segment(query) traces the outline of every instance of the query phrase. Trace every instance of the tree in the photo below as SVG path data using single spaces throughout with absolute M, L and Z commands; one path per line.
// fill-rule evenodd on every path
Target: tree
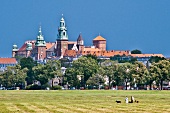
M 19 64 L 20 62 L 20 60 L 25 57 L 19 56 L 15 56 L 16 59 Z
M 111 87 L 111 83 L 114 82 L 115 74 L 118 68 L 118 66 L 117 62 L 116 62 L 109 60 L 107 60 L 101 63 L 101 68 L 103 68 L 104 72 L 103 71 L 103 76 L 107 76 L 109 81 L 109 90 Z
M 56 77 L 57 76 L 61 77 L 62 76 L 61 69 L 61 65 L 59 61 L 55 60 L 49 60 L 45 65 L 41 64 L 38 65 L 34 67 L 33 68 L 34 75 L 36 80 L 40 81 L 41 85 L 45 85 L 49 80 Z M 53 83 L 52 86 L 53 88 Z
M 64 78 L 65 85 L 78 88 L 78 90 L 81 86 L 81 82 L 83 84 L 84 83 L 82 77 L 84 76 L 78 75 L 77 74 L 77 73 L 75 69 L 76 68 L 70 68 L 72 67 L 68 68 L 67 69 L 65 73 Z
M 7 67 L 7 71 L 6 69 L 4 73 L 0 75 L 0 80 L 2 85 L 8 88 L 11 87 L 17 87 L 15 86 L 22 88 L 23 88 L 23 87 L 25 83 L 26 74 L 28 70 L 27 68 L 21 69 L 21 66 L 19 65 L 15 65 L 17 66 L 11 66 Z
M 66 58 L 63 58 L 59 59 L 59 60 L 61 64 L 61 67 L 66 67 L 66 68 L 70 67 L 70 60 Z
M 147 78 L 149 74 L 147 67 L 141 62 L 138 62 L 136 61 L 133 66 L 133 67 L 131 71 L 133 79 L 132 81 L 134 85 L 135 84 L 137 83 L 138 88 L 140 85 L 144 85 L 147 81 L 146 77 Z
M 148 83 L 150 87 L 150 91 L 152 89 L 152 85 L 155 80 L 156 82 L 156 78 L 158 74 L 157 72 L 158 68 L 157 70 L 158 67 L 153 63 L 154 64 L 150 66 L 149 71 L 149 76 L 146 78 Z
M 140 50 L 136 49 L 134 50 L 133 51 L 132 49 L 131 54 L 142 54 L 142 52 Z
M 165 60 L 165 58 L 164 57 L 152 56 L 151 57 L 149 60 L 149 62 L 153 63 L 154 61 L 156 63 L 160 61 L 161 60 Z
M 102 83 L 104 83 L 104 78 L 99 74 L 95 74 L 91 76 L 87 81 L 87 85 L 91 86 L 91 87 L 95 86 L 99 88 L 100 89 L 101 82 Z
M 37 65 L 37 64 L 31 57 L 25 58 L 25 57 L 20 60 L 21 69 L 26 68 L 28 69 L 27 74 L 26 80 L 28 85 L 33 83 L 33 82 L 35 79 L 32 69 L 33 67 Z
M 91 58 L 97 61 L 97 56 L 96 55 L 88 54 L 83 57 Z
M 162 89 L 164 79 L 165 80 L 169 80 L 170 78 L 170 62 L 166 60 L 162 60 L 157 63 L 153 63 L 150 68 L 150 72 L 151 74 L 155 79 L 159 84 L 160 82 L 161 87 L 161 91 Z
M 118 70 L 117 76 L 118 75 L 117 77 L 116 75 L 116 79 L 120 81 L 117 82 L 121 83 L 119 82 L 125 83 L 126 91 L 127 89 L 127 83 L 132 81 L 133 80 L 131 70 L 132 72 L 132 69 L 133 65 L 129 63 L 123 63 L 125 64 L 120 64 Z
M 83 85 L 84 87 L 86 86 L 86 82 L 89 78 L 90 77 L 97 72 L 98 68 L 98 66 L 97 61 L 93 59 L 90 57 L 89 58 L 85 57 L 81 57 L 77 60 L 73 61 L 72 67 L 75 72 L 74 73 L 75 76 L 80 75 L 84 76 L 83 77 L 83 81 L 84 81 Z
M 37 65 L 37 63 L 30 57 L 27 58 L 25 57 L 21 59 L 20 62 L 21 69 L 26 68 L 30 69 L 29 70 L 33 68 L 33 67 Z

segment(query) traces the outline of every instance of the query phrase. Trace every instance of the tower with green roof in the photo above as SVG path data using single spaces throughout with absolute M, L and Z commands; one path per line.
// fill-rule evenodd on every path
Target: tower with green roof
M 41 27 L 40 25 L 39 30 L 39 32 L 37 37 L 36 40 L 35 46 L 40 47 L 46 46 L 46 43 L 42 34 Z
M 68 48 L 68 37 L 67 30 L 64 18 L 62 17 L 60 21 L 60 25 L 58 29 L 57 42 L 56 56 L 58 56 L 59 57 L 64 55 L 65 50 L 69 49 Z
M 43 60 L 46 56 L 46 43 L 44 39 L 44 37 L 41 30 L 41 25 L 39 28 L 39 32 L 37 38 L 36 37 L 35 47 L 35 51 L 34 49 L 35 55 L 35 59 L 38 60 Z
M 31 53 L 32 49 L 32 43 L 30 42 L 28 42 L 26 46 L 26 57 L 29 57 Z
M 12 57 L 15 57 L 18 51 L 18 48 L 16 44 L 14 44 L 12 48 Z

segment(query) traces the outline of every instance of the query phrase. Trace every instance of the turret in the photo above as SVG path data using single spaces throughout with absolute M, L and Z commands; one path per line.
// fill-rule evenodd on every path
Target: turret
M 43 36 L 41 29 L 41 25 L 39 28 L 39 32 L 37 38 L 36 39 L 35 48 L 34 52 L 35 50 L 35 59 L 38 60 L 44 60 L 42 59 L 46 58 L 46 43 Z M 30 49 L 29 47 L 27 48 Z M 31 45 L 27 45 L 29 46 Z
M 27 45 L 26 50 L 28 51 L 32 50 L 32 43 L 28 42 Z
M 62 17 L 60 21 L 60 25 L 58 29 L 58 36 L 57 40 L 68 40 L 67 29 L 66 27 L 64 18 Z
M 106 39 L 99 35 L 100 36 L 98 36 L 94 39 L 93 40 L 93 44 L 95 47 L 100 49 L 101 50 L 105 51 L 106 49 Z
M 29 57 L 31 53 L 32 47 L 32 43 L 28 42 L 27 44 L 26 51 L 26 57 Z
M 84 45 L 84 43 L 81 33 L 80 33 L 77 40 L 77 45 Z
M 40 25 L 39 30 L 39 31 L 36 41 L 35 46 L 46 46 L 46 43 L 42 34 L 41 27 Z
M 81 33 L 80 33 L 77 39 L 77 47 L 79 51 L 83 51 L 84 47 L 84 43 Z
M 66 49 L 67 51 L 68 47 L 68 41 L 67 28 L 66 27 L 64 18 L 62 17 L 60 21 L 60 25 L 58 29 L 57 42 L 57 47 L 55 52 L 57 57 L 62 57 L 64 54 Z
M 18 48 L 16 44 L 14 44 L 12 48 L 12 57 L 15 57 L 18 51 Z

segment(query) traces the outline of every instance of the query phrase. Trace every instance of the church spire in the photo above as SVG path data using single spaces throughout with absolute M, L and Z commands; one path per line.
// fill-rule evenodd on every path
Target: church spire
M 35 46 L 46 46 L 46 42 L 45 41 L 41 30 L 41 26 L 39 27 L 39 31 L 36 41 Z
M 81 33 L 81 31 L 77 39 L 77 45 L 84 45 L 84 43 Z
M 68 40 L 67 29 L 65 23 L 65 21 L 63 17 L 63 13 L 62 16 L 62 17 L 60 21 L 60 25 L 58 29 L 58 40 Z

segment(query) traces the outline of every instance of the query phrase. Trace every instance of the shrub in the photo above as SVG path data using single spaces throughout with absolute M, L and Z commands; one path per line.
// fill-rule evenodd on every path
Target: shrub
M 26 88 L 26 90 L 41 90 L 41 86 L 39 86 L 35 84 L 36 85 L 28 85 Z
M 61 86 L 57 85 L 55 86 L 53 86 L 52 89 L 55 90 L 61 90 L 63 88 Z

